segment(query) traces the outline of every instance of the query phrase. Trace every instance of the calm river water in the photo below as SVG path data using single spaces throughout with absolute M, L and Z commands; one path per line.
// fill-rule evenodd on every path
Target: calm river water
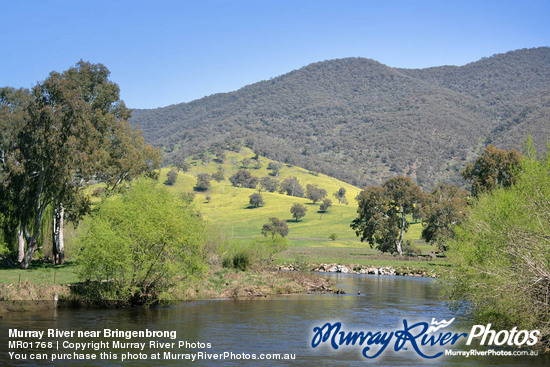
M 503 366 L 550 365 L 550 359 L 546 357 L 473 357 L 443 356 L 433 360 L 421 359 L 412 349 L 393 352 L 392 343 L 382 355 L 373 360 L 365 359 L 361 354 L 362 348 L 348 346 L 335 350 L 327 346 L 311 348 L 314 327 L 329 322 L 342 322 L 346 331 L 389 331 L 403 329 L 403 318 L 411 323 L 416 322 L 457 318 L 449 329 L 453 332 L 469 332 L 471 326 L 463 316 L 451 312 L 438 297 L 437 285 L 432 279 L 390 276 L 367 276 L 340 274 L 327 274 L 335 279 L 346 294 L 304 295 L 281 296 L 248 300 L 217 300 L 189 302 L 170 307 L 145 310 L 134 308 L 114 310 L 60 310 L 54 315 L 53 311 L 40 313 L 9 313 L 0 320 L 2 325 L 0 365 L 17 366 L 152 366 L 178 365 L 209 366 L 366 366 L 414 366 L 431 365 L 462 366 Z M 136 330 L 174 330 L 177 334 L 175 341 L 210 343 L 210 348 L 189 348 L 157 349 L 149 347 L 149 341 L 174 342 L 169 338 L 89 338 L 84 337 L 52 338 L 43 337 L 42 341 L 54 341 L 53 350 L 34 345 L 29 348 L 9 349 L 9 341 L 19 339 L 9 338 L 8 329 L 39 331 L 48 329 L 93 331 L 106 329 L 127 331 Z M 147 343 L 144 350 L 125 348 L 110 351 L 120 355 L 130 352 L 134 358 L 141 352 L 147 354 L 147 360 L 134 360 L 123 362 L 119 359 L 87 361 L 62 360 L 57 362 L 29 360 L 29 354 L 45 352 L 51 360 L 51 353 L 74 353 L 72 349 L 55 349 L 56 342 L 73 342 L 126 341 Z M 204 360 L 151 360 L 150 355 L 158 352 L 162 358 L 166 351 L 183 354 L 201 352 L 209 353 L 260 354 L 272 353 L 295 354 L 296 359 L 284 361 Z M 470 350 L 461 340 L 455 346 L 439 347 L 434 352 L 450 349 Z M 9 351 L 27 355 L 27 361 L 10 358 Z M 100 357 L 101 350 L 88 349 L 77 353 L 95 353 Z M 32 338 L 20 339 L 38 341 Z

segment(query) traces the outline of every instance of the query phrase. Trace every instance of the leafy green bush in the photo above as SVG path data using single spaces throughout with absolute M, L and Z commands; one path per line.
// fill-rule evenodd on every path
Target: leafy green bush
M 176 276 L 183 276 L 199 272 L 204 268 L 203 238 L 204 224 L 194 212 L 190 205 L 161 187 L 157 187 L 153 181 L 142 179 L 133 183 L 130 188 L 119 196 L 110 197 L 97 205 L 87 224 L 88 230 L 77 237 L 77 246 L 82 249 L 78 259 L 81 265 L 78 276 L 85 281 L 93 281 L 100 285 L 96 297 L 103 299 L 135 304 L 148 304 L 158 301 L 174 282 Z
M 225 268 L 231 268 L 238 269 L 242 271 L 247 271 L 251 264 L 251 255 L 247 252 L 243 251 L 232 255 L 230 255 L 224 258 L 221 265 Z
M 515 185 L 479 195 L 478 201 L 474 203 L 470 216 L 466 222 L 455 229 L 455 240 L 451 241 L 448 256 L 453 266 L 446 279 L 448 293 L 451 299 L 459 301 L 468 301 L 477 319 L 486 322 L 490 322 L 497 328 L 516 326 L 520 329 L 539 329 L 543 335 L 543 340 L 549 341 L 547 337 L 550 333 L 550 307 L 548 303 L 550 296 L 550 248 L 548 240 L 550 236 L 550 207 L 548 199 L 550 195 L 550 154 L 541 160 L 537 160 L 533 149 L 529 147 L 527 157 L 522 160 L 520 173 Z
M 242 271 L 246 271 L 249 267 L 251 262 L 249 254 L 245 252 L 241 252 L 239 253 L 234 255 L 233 260 L 233 267 Z

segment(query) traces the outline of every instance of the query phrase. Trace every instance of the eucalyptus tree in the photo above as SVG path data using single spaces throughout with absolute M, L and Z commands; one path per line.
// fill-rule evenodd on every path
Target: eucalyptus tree
M 477 197 L 484 192 L 490 192 L 498 188 L 509 187 L 516 182 L 518 176 L 521 158 L 521 154 L 517 150 L 513 149 L 509 151 L 497 148 L 493 145 L 488 145 L 484 151 L 479 155 L 474 163 L 469 163 L 461 173 L 463 178 L 471 182 L 471 191 L 472 195 Z
M 157 167 L 160 163 L 160 152 L 146 145 L 140 132 L 129 125 L 130 112 L 119 98 L 119 86 L 108 79 L 110 73 L 105 66 L 81 61 L 63 73 L 51 72 L 47 79 L 33 87 L 24 109 L 25 113 L 13 147 L 7 153 L 10 163 L 3 165 L 6 189 L 11 194 L 9 199 L 16 208 L 13 213 L 18 218 L 27 247 L 21 263 L 21 268 L 28 268 L 37 248 L 46 207 L 54 207 L 54 224 L 53 233 L 55 262 L 64 262 L 64 252 L 62 238 L 62 226 L 66 208 L 71 208 L 76 217 L 85 211 L 74 207 L 87 204 L 81 190 L 93 179 L 106 183 L 109 190 L 113 190 L 121 183 Z
M 320 201 L 324 199 L 327 194 L 327 192 L 325 189 L 321 189 L 316 186 L 318 185 L 315 185 L 307 184 L 306 189 L 306 197 L 311 200 L 314 204 L 318 201 Z
M 295 218 L 296 222 L 297 222 L 306 215 L 307 209 L 305 206 L 299 203 L 294 203 L 290 210 L 291 213 L 294 218 Z
M 408 227 L 408 223 L 406 220 L 406 214 L 412 214 L 416 205 L 424 200 L 424 194 L 421 188 L 408 177 L 403 176 L 399 176 L 388 179 L 383 185 L 385 195 L 389 200 L 391 205 L 395 206 L 401 218 L 401 222 L 399 226 L 400 234 L 396 244 L 396 249 L 399 255 L 402 256 L 402 245 L 404 233 Z
M 16 143 L 15 139 L 26 117 L 26 105 L 30 98 L 30 91 L 26 89 L 17 89 L 8 87 L 0 88 L 0 248 L 1 246 L 0 256 L 9 263 L 13 263 L 9 255 L 15 251 L 13 244 L 18 243 L 18 258 L 20 262 L 24 255 L 24 242 L 20 233 L 19 223 L 15 212 L 17 208 L 11 199 L 12 189 L 8 185 L 8 177 L 9 167 L 15 167 L 16 162 L 14 162 L 12 153 L 16 148 Z
M 424 227 L 422 232 L 422 236 L 427 242 L 437 244 L 438 249 L 442 251 L 447 250 L 447 244 L 454 236 L 454 227 L 464 222 L 467 218 L 467 197 L 468 193 L 464 190 L 459 188 L 454 185 L 447 185 L 439 183 L 427 197 L 426 204 L 422 209 L 423 215 L 425 218 Z
M 348 203 L 346 199 L 346 190 L 344 187 L 340 187 L 339 190 L 334 193 L 334 196 L 338 199 L 340 204 L 344 203 L 347 205 Z
M 358 195 L 358 217 L 352 222 L 351 227 L 356 231 L 356 235 L 361 237 L 361 241 L 367 241 L 372 246 L 376 245 L 379 250 L 383 252 L 397 253 L 401 256 L 403 252 L 402 247 L 404 232 L 408 230 L 409 224 L 406 219 L 406 215 L 412 213 L 416 205 L 424 200 L 424 195 L 420 187 L 407 177 L 394 177 L 386 181 L 382 186 L 369 186 Z

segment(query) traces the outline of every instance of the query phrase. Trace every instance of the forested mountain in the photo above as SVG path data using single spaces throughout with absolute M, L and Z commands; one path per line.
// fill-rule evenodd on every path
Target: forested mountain
M 295 164 L 336 177 L 356 185 L 379 183 L 391 176 L 407 174 L 427 188 L 439 181 L 462 184 L 459 171 L 490 142 L 501 148 L 520 148 L 528 134 L 532 134 L 539 149 L 544 147 L 550 120 L 550 47 L 519 50 L 493 56 L 462 66 L 446 66 L 423 69 L 403 69 L 391 68 L 372 60 L 361 58 L 346 58 L 315 63 L 275 78 L 246 86 L 234 92 L 212 95 L 195 101 L 150 110 L 134 110 L 131 122 L 140 126 L 148 142 L 165 150 L 167 163 L 180 154 L 191 155 L 212 147 L 231 148 L 244 144 L 270 158 Z

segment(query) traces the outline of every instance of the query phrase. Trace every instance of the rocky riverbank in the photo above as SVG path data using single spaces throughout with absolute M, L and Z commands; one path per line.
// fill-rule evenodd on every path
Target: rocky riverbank
M 436 278 L 437 274 L 433 270 L 429 270 L 425 268 L 420 268 L 405 266 L 396 267 L 388 266 L 345 265 L 338 264 L 319 264 L 307 267 L 309 271 L 316 272 L 343 273 L 358 274 L 382 275 L 405 276 L 425 277 Z M 288 265 L 282 265 L 278 267 L 279 270 L 284 271 L 291 271 L 304 270 L 292 264 Z

